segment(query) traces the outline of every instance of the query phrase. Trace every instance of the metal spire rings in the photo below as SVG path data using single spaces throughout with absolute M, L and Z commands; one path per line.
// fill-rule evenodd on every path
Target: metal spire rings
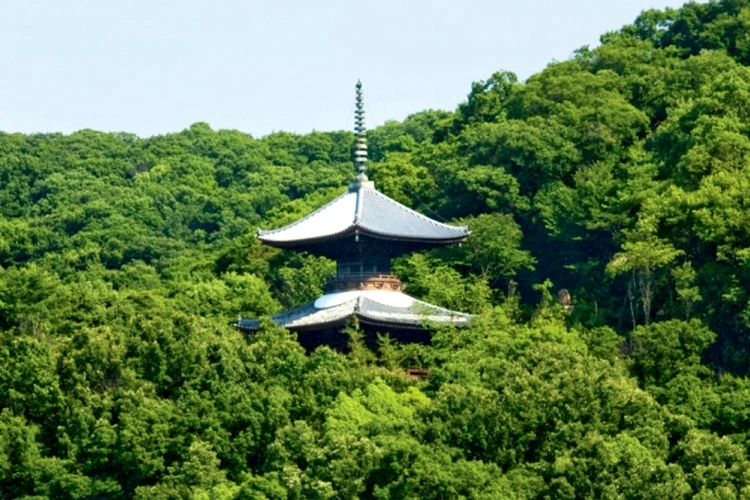
M 366 129 L 364 121 L 364 108 L 362 88 L 362 83 L 358 80 L 356 87 L 355 131 L 356 135 L 355 156 L 355 164 L 358 174 L 365 175 L 367 170 L 367 156 Z

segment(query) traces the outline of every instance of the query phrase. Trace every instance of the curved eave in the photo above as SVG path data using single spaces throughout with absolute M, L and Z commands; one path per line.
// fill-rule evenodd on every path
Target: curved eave
M 258 239 L 265 244 L 278 248 L 294 248 L 313 245 L 327 241 L 345 238 L 357 234 L 356 228 L 352 225 L 342 231 L 314 238 L 291 240 L 276 240 L 269 238 L 259 230 Z
M 432 330 L 431 325 L 443 325 L 466 326 L 471 320 L 457 317 L 455 319 L 444 321 L 436 321 L 428 317 L 413 321 L 405 320 L 397 320 L 376 318 L 357 312 L 356 316 L 359 322 L 365 324 L 376 327 L 405 329 L 407 330 L 428 331 Z
M 258 239 L 269 246 L 288 249 L 315 245 L 329 241 L 351 237 L 357 235 L 367 236 L 378 239 L 396 242 L 412 243 L 432 245 L 447 245 L 466 241 L 466 239 L 470 232 L 466 226 L 460 227 L 456 227 L 464 230 L 464 235 L 460 235 L 455 237 L 438 239 L 420 238 L 407 235 L 393 234 L 384 233 L 370 230 L 368 228 L 357 225 L 353 225 L 345 229 L 345 230 L 314 238 L 291 240 L 277 240 L 268 237 L 270 233 L 259 230 Z
M 264 230 L 258 227 L 257 236 L 258 238 L 265 243 L 282 243 L 298 241 L 313 241 L 322 240 L 344 234 L 349 230 L 355 228 L 354 223 L 342 230 L 312 238 L 290 239 L 279 239 L 273 237 L 284 233 L 292 227 L 298 224 L 296 221 L 295 223 L 278 229 L 270 230 Z
M 313 323 L 297 326 L 292 326 L 276 325 L 294 332 L 301 332 L 345 326 L 352 318 L 356 318 L 358 322 L 376 327 L 391 328 L 399 328 L 403 329 L 424 331 L 431 330 L 430 324 L 464 326 L 469 323 L 470 318 L 457 316 L 449 320 L 437 321 L 428 317 L 422 317 L 412 320 L 404 320 L 377 318 L 360 312 L 355 312 L 347 316 L 317 323 Z M 242 331 L 249 332 L 255 332 L 260 328 L 260 324 L 258 320 L 243 320 L 234 324 L 235 327 Z
M 456 228 L 465 230 L 464 234 L 449 238 L 432 239 L 430 238 L 417 238 L 407 235 L 391 234 L 374 231 L 363 228 L 359 228 L 359 234 L 366 235 L 375 238 L 387 240 L 430 244 L 444 245 L 466 241 L 467 237 L 470 233 L 467 226 L 457 227 Z

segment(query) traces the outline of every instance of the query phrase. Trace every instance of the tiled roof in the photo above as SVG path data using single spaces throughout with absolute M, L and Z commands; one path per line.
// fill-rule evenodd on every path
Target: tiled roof
M 364 321 L 404 327 L 420 327 L 427 322 L 442 324 L 466 325 L 471 319 L 471 315 L 443 308 L 415 299 L 409 298 L 409 307 L 400 307 L 393 305 L 395 301 L 383 301 L 378 299 L 377 295 L 364 291 L 354 295 L 352 299 L 326 308 L 316 308 L 315 301 L 272 316 L 273 321 L 279 326 L 292 330 L 306 330 L 341 324 L 355 316 Z M 236 326 L 243 330 L 258 330 L 259 320 L 240 319 Z M 383 292 L 386 293 L 403 295 L 399 292 Z
M 325 240 L 356 233 L 366 234 L 386 239 L 446 243 L 461 241 L 470 233 L 466 226 L 452 226 L 435 221 L 393 200 L 369 186 L 355 185 L 349 191 L 307 216 L 291 224 L 275 230 L 259 230 L 258 236 L 260 240 L 272 246 L 288 246 L 293 243 Z

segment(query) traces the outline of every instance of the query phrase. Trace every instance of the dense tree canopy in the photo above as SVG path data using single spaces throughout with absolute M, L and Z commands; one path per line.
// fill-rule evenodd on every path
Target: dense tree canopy
M 411 294 L 439 305 L 478 314 L 469 328 L 435 330 L 431 345 L 398 345 L 383 335 L 378 352 L 367 350 L 355 324 L 346 329 L 351 349 L 343 354 L 325 346 L 307 354 L 294 336 L 265 320 L 258 335 L 244 337 L 230 326 L 237 317 L 263 317 L 317 297 L 336 267 L 326 259 L 268 248 L 257 242 L 255 230 L 288 224 L 340 194 L 354 176 L 352 132 L 276 133 L 259 138 L 198 123 L 179 133 L 148 138 L 83 130 L 70 135 L 0 133 L 0 498 L 79 499 L 509 498 L 750 499 L 750 70 L 750 0 L 713 0 L 673 9 L 644 11 L 633 24 L 603 36 L 601 46 L 579 48 L 571 60 L 556 62 L 524 82 L 502 70 L 475 84 L 455 111 L 423 111 L 369 132 L 370 174 L 382 192 L 435 219 L 471 226 L 472 234 L 463 245 L 403 257 L 393 264 Z M 405 367 L 430 374 L 424 380 L 406 376 Z

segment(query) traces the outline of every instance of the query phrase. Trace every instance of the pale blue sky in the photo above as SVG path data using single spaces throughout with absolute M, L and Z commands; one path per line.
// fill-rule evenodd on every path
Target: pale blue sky
M 84 128 L 108 131 L 127 131 L 143 136 L 179 131 L 200 120 L 216 128 L 232 128 L 260 136 L 279 129 L 298 133 L 352 128 L 353 87 L 359 77 L 364 83 L 369 127 L 425 109 L 453 109 L 467 96 L 472 81 L 484 80 L 497 70 L 514 71 L 522 80 L 544 68 L 552 60 L 567 60 L 578 46 L 596 46 L 600 35 L 632 22 L 642 9 L 681 6 L 684 0 L 441 0 L 427 1 L 391 0 L 244 1 L 148 0 L 0 0 L 0 130 L 8 132 L 70 132 Z

